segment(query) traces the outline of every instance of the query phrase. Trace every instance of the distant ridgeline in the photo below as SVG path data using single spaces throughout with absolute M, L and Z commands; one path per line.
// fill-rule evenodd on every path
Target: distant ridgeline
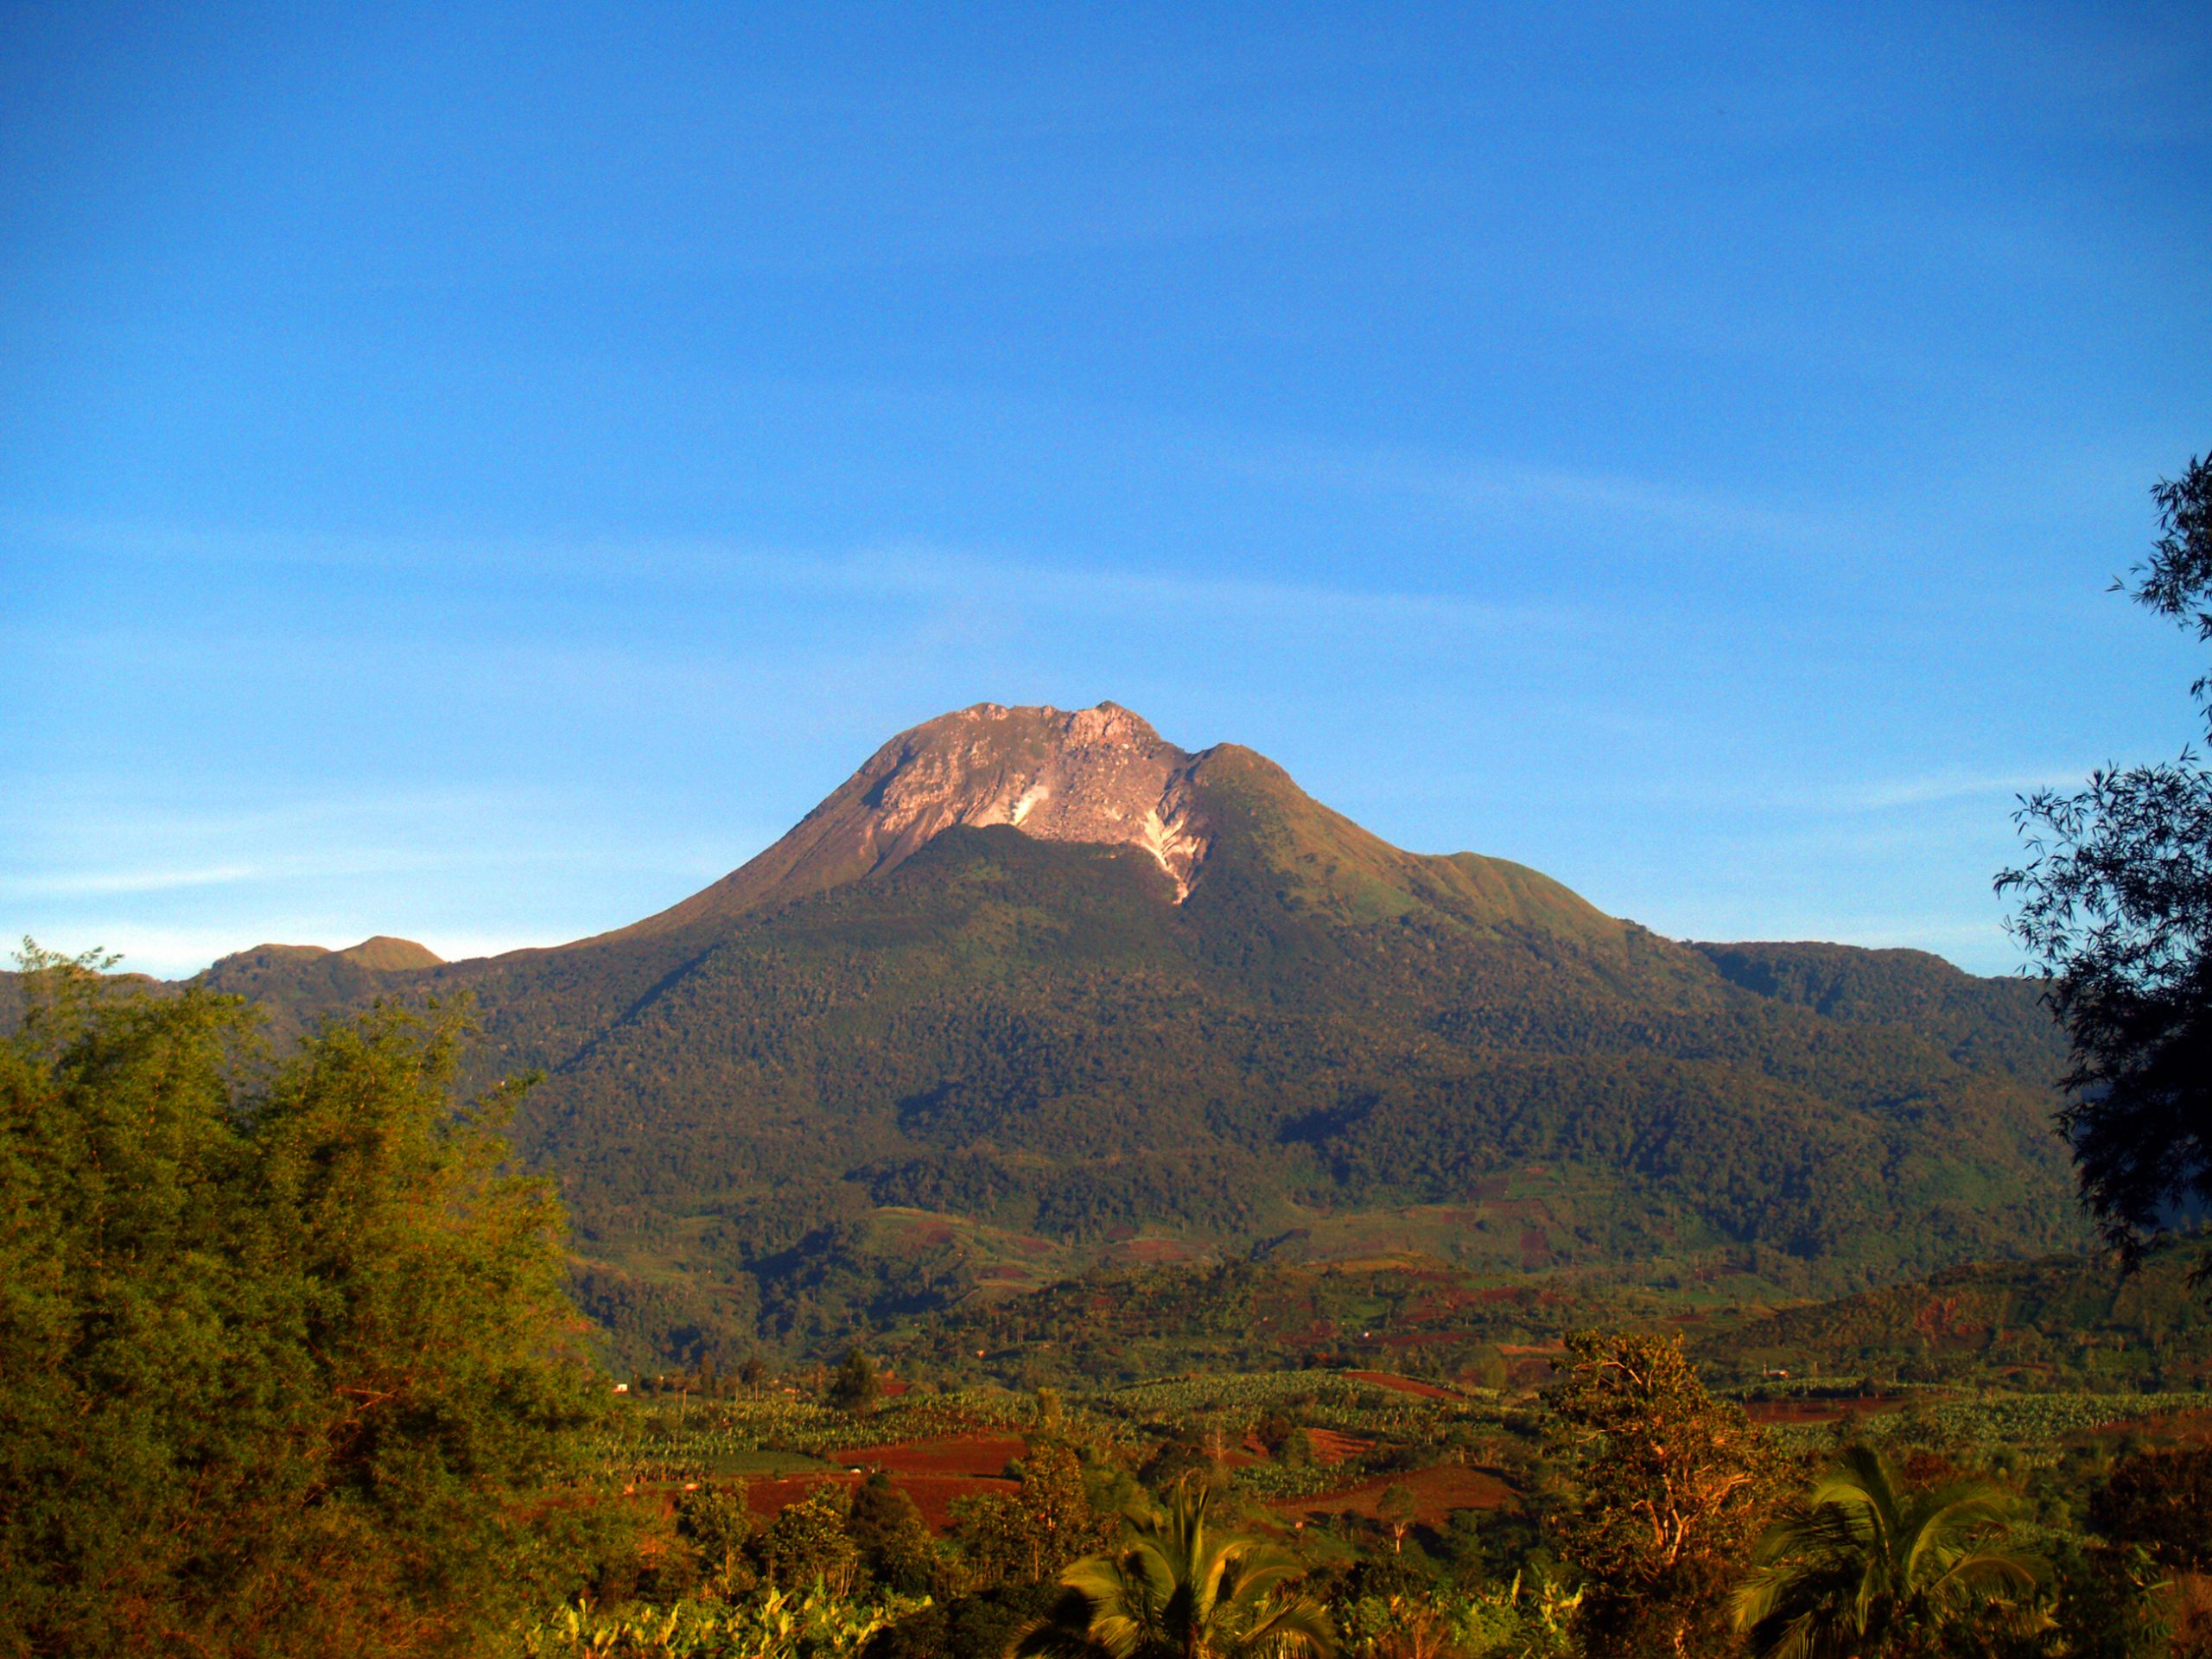
M 730 1362 L 757 1346 L 832 1351 L 859 1332 L 1104 1266 L 1257 1255 L 1281 1263 L 1413 1249 L 1510 1285 L 1534 1274 L 1615 1283 L 1839 1294 L 1979 1258 L 2040 1255 L 2086 1244 L 2050 1117 L 2062 1046 L 2029 983 L 1970 978 L 1930 956 L 1817 944 L 1682 944 L 1605 915 L 1536 871 L 1493 858 L 1409 855 L 1309 798 L 1271 761 L 1233 745 L 1186 754 L 1113 704 L 1075 713 L 981 705 L 897 737 L 775 846 L 693 899 L 629 928 L 567 946 L 445 964 L 396 940 L 308 955 L 265 946 L 217 963 L 206 981 L 267 1002 L 278 1035 L 378 995 L 469 992 L 481 1009 L 484 1073 L 543 1069 L 517 1130 L 526 1157 L 557 1173 L 576 1224 L 577 1286 L 625 1363 Z

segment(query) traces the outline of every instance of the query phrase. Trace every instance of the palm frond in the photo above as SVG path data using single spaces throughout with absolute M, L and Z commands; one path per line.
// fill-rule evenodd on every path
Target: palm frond
M 1098 1616 L 1100 1606 L 1084 1590 L 1068 1586 L 1044 1615 L 1015 1630 L 1006 1649 L 1007 1659 L 1130 1659 L 1139 1648 L 1136 1639 L 1115 1639 L 1123 1633 L 1103 1629 Z
M 1278 1605 L 1244 1635 L 1245 1651 L 1274 1659 L 1324 1659 L 1335 1652 L 1336 1638 L 1334 1628 L 1324 1609 L 1308 1599 L 1302 1598 Z

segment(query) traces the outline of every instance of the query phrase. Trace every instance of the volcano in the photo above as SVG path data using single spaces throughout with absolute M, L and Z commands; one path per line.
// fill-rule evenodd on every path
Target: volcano
M 344 954 L 262 946 L 217 963 L 206 979 L 270 1004 L 280 1036 L 377 995 L 469 993 L 484 1027 L 480 1071 L 542 1071 L 516 1127 L 524 1155 L 558 1177 L 576 1224 L 579 1287 L 626 1351 L 641 1358 L 821 1344 L 876 1322 L 1135 1253 L 1220 1256 L 1414 1249 L 1500 1274 L 1747 1273 L 1805 1291 L 2080 1243 L 2063 1149 L 2048 1128 L 2061 1048 L 2029 984 L 1970 977 L 1931 956 L 1815 944 L 1685 944 L 1605 913 L 1547 875 L 1501 858 L 1403 851 L 1308 797 L 1278 765 L 1234 743 L 1185 751 L 1116 703 L 1071 711 L 980 703 L 896 735 L 771 848 L 671 909 L 577 944 L 445 964 L 391 941 Z

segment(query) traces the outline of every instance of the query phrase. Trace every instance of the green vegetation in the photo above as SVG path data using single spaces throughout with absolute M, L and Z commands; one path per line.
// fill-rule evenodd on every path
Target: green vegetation
M 2212 769 L 2187 748 L 2171 763 L 2097 771 L 2078 793 L 2037 790 L 2016 817 L 2027 839 L 2025 864 L 1999 875 L 1998 887 L 2022 896 L 2012 932 L 2042 963 L 2050 1005 L 2070 1039 L 2063 1126 L 2075 1154 L 2082 1197 L 2110 1243 L 2129 1262 L 2212 1205 L 2212 1154 L 2202 1129 L 2212 1106 Z M 2212 455 L 2192 460 L 2179 478 L 2153 486 L 2162 528 L 2150 560 L 2134 569 L 2132 598 L 2212 645 Z M 2191 687 L 2212 735 L 2212 671 Z M 2199 1265 L 2212 1279 L 2212 1250 Z
M 1985 1479 L 1956 1479 L 1915 1491 L 1877 1450 L 1857 1445 L 1777 1521 L 1758 1544 L 1755 1569 L 1737 1591 L 1734 1618 L 1760 1659 L 1916 1647 L 1940 1651 L 1946 1634 L 1978 1619 L 1985 1627 L 2031 1633 L 2050 1619 L 2036 1603 L 2046 1565 L 2012 1544 L 2021 1506 L 2017 1497 Z
M 266 947 L 175 988 L 41 958 L 0 988 L 0 1654 L 524 1655 L 535 1659 L 991 1659 L 1033 1653 L 1347 1655 L 1351 1659 L 2145 1658 L 2212 1651 L 2212 1327 L 2177 1255 L 2152 1255 L 2125 1281 L 2082 1252 L 2050 1090 L 2065 1059 L 2027 985 L 1974 980 L 1915 953 L 1662 941 L 1516 865 L 1402 854 L 1307 799 L 1259 756 L 1223 748 L 1190 774 L 1214 848 L 1184 903 L 1143 853 L 957 829 L 879 874 L 865 835 L 734 877 L 648 924 L 563 950 L 442 965 L 386 940 L 341 953 Z
M 1335 1634 L 1324 1610 L 1308 1598 L 1280 1593 L 1300 1575 L 1300 1565 L 1288 1553 L 1208 1527 L 1210 1494 L 1185 1478 L 1159 1516 L 1128 1522 L 1119 1547 L 1076 1564 L 1061 1579 L 1065 1589 L 1048 1614 L 1019 1633 L 1010 1650 L 1014 1659 L 1086 1659 L 1103 1652 L 1133 1659 L 1307 1659 L 1333 1653 Z
M 1787 1309 L 1703 1336 L 1697 1342 L 1700 1360 L 1730 1381 L 1751 1386 L 1776 1372 L 1852 1380 L 1872 1375 L 1911 1382 L 1997 1384 L 2028 1390 L 2177 1389 L 2212 1382 L 2212 1329 L 2183 1249 L 2157 1255 L 2125 1276 L 2110 1262 L 2076 1256 L 2025 1262 L 1967 1264 L 1915 1281 Z
M 1577 1625 L 1599 1651 L 1721 1654 L 1734 1646 L 1723 1624 L 1726 1590 L 1777 1501 L 1779 1465 L 1738 1406 L 1711 1398 L 1675 1340 L 1583 1332 L 1567 1338 L 1566 1376 L 1552 1401 L 1557 1417 L 1556 1453 L 1580 1499 L 1560 1516 L 1557 1530 L 1562 1555 L 1582 1573 L 1586 1587 Z
M 1971 1259 L 2044 1252 L 2086 1242 L 2065 1203 L 2066 1154 L 2049 1132 L 2050 1084 L 2063 1058 L 2027 984 L 1974 980 L 1925 957 L 1825 947 L 1681 946 L 1605 918 L 1535 874 L 1481 861 L 1419 859 L 1374 842 L 1255 758 L 1214 769 L 1215 850 L 1185 904 L 1137 851 L 1033 841 L 1009 829 L 945 831 L 892 872 L 779 905 L 497 960 L 378 974 L 351 961 L 251 956 L 222 963 L 208 982 L 270 1000 L 281 1037 L 381 989 L 472 993 L 486 1028 L 478 1079 L 520 1065 L 545 1069 L 514 1130 L 532 1163 L 558 1172 L 575 1223 L 574 1287 L 626 1370 L 838 1355 L 868 1332 L 1089 1270 L 1261 1255 L 1282 1262 L 1414 1249 L 1499 1281 L 1612 1275 L 1660 1287 L 1734 1280 L 1741 1294 L 1779 1300 L 1853 1290 Z
M 465 1653 L 574 1576 L 575 1442 L 598 1397 L 562 1285 L 561 1213 L 545 1184 L 502 1173 L 506 1090 L 456 1105 L 449 1089 L 462 1023 L 381 1010 L 326 1030 L 273 1070 L 257 1060 L 250 1013 L 235 1000 L 198 989 L 160 999 L 130 994 L 79 963 L 32 955 L 26 1020 L 0 1047 L 0 1653 Z
M 573 1348 L 582 1331 L 562 1295 L 561 1216 L 541 1185 L 505 1172 L 496 1128 L 512 1090 L 455 1098 L 461 1022 L 385 1008 L 328 1027 L 278 1063 L 257 1052 L 248 1011 L 204 989 L 156 995 L 50 961 L 33 976 L 30 1015 L 5 1046 L 0 1167 L 0 1567 L 7 1652 L 304 1656 L 448 1652 L 553 1659 L 1001 1659 L 1008 1650 L 1344 1654 L 1350 1659 L 1619 1659 L 1745 1652 L 1733 1623 L 1833 1618 L 1846 1568 L 1878 1586 L 1851 1651 L 1884 1659 L 2001 1651 L 2004 1659 L 2138 1659 L 2186 1650 L 2202 1578 L 2212 1394 L 2028 1390 L 1969 1343 L 1944 1381 L 1900 1379 L 1927 1354 L 1880 1340 L 1933 1286 L 1830 1308 L 1880 1364 L 1847 1385 L 1718 1363 L 1744 1399 L 1713 1395 L 1674 1336 L 1557 1332 L 1598 1305 L 1659 1325 L 1690 1295 L 1611 1283 L 1487 1285 L 1435 1262 L 1236 1263 L 1095 1276 L 918 1323 L 839 1363 L 658 1373 L 618 1397 Z M 984 1318 L 1087 1319 L 1110 1341 L 1146 1328 L 1222 1353 L 1242 1320 L 1261 1363 L 1100 1385 L 1063 1366 L 1058 1384 L 1017 1390 L 931 1369 Z M 1950 1580 L 1898 1562 L 1896 1538 L 1942 1533 L 1921 1564 L 2034 1555 L 2044 1567 L 2003 1585 L 2004 1619 L 1947 1620 Z M 1708 1302 L 1690 1323 L 1697 1344 L 1758 1354 L 1807 1315 L 1732 1316 Z M 2012 1308 L 2077 1306 L 2082 1266 L 1990 1270 Z M 1889 1544 L 1850 1554 L 1851 1527 L 1820 1529 L 1854 1473 Z M 2139 1277 L 2106 1319 L 2158 1316 L 2158 1286 Z M 1352 1347 L 1351 1331 L 1447 1340 Z M 1452 1356 L 1413 1379 L 1389 1355 Z

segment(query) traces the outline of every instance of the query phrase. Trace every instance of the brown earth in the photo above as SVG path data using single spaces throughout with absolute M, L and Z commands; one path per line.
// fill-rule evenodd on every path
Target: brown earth
M 1364 1453 L 1375 1444 L 1371 1440 L 1319 1428 L 1306 1431 L 1317 1462 L 1330 1467 Z
M 2120 1419 L 2098 1427 L 2101 1432 L 2124 1426 L 2140 1429 L 2153 1440 L 2177 1441 L 2185 1444 L 2212 1445 L 2212 1409 L 2197 1409 L 2177 1412 L 2152 1412 L 2139 1416 Z
M 1418 1520 L 1424 1524 L 1441 1527 L 1452 1510 L 1497 1510 L 1517 1501 L 1512 1488 L 1495 1472 L 1453 1464 L 1439 1465 L 1413 1472 L 1379 1475 L 1339 1489 L 1312 1496 L 1274 1500 L 1268 1507 L 1288 1519 L 1300 1522 L 1341 1513 L 1379 1520 L 1378 1504 L 1383 1491 L 1401 1484 L 1414 1496 Z
M 829 1461 L 863 1469 L 880 1468 L 891 1475 L 1001 1477 L 1009 1461 L 1022 1455 L 1026 1443 L 1019 1437 L 964 1435 L 841 1449 L 824 1454 Z

